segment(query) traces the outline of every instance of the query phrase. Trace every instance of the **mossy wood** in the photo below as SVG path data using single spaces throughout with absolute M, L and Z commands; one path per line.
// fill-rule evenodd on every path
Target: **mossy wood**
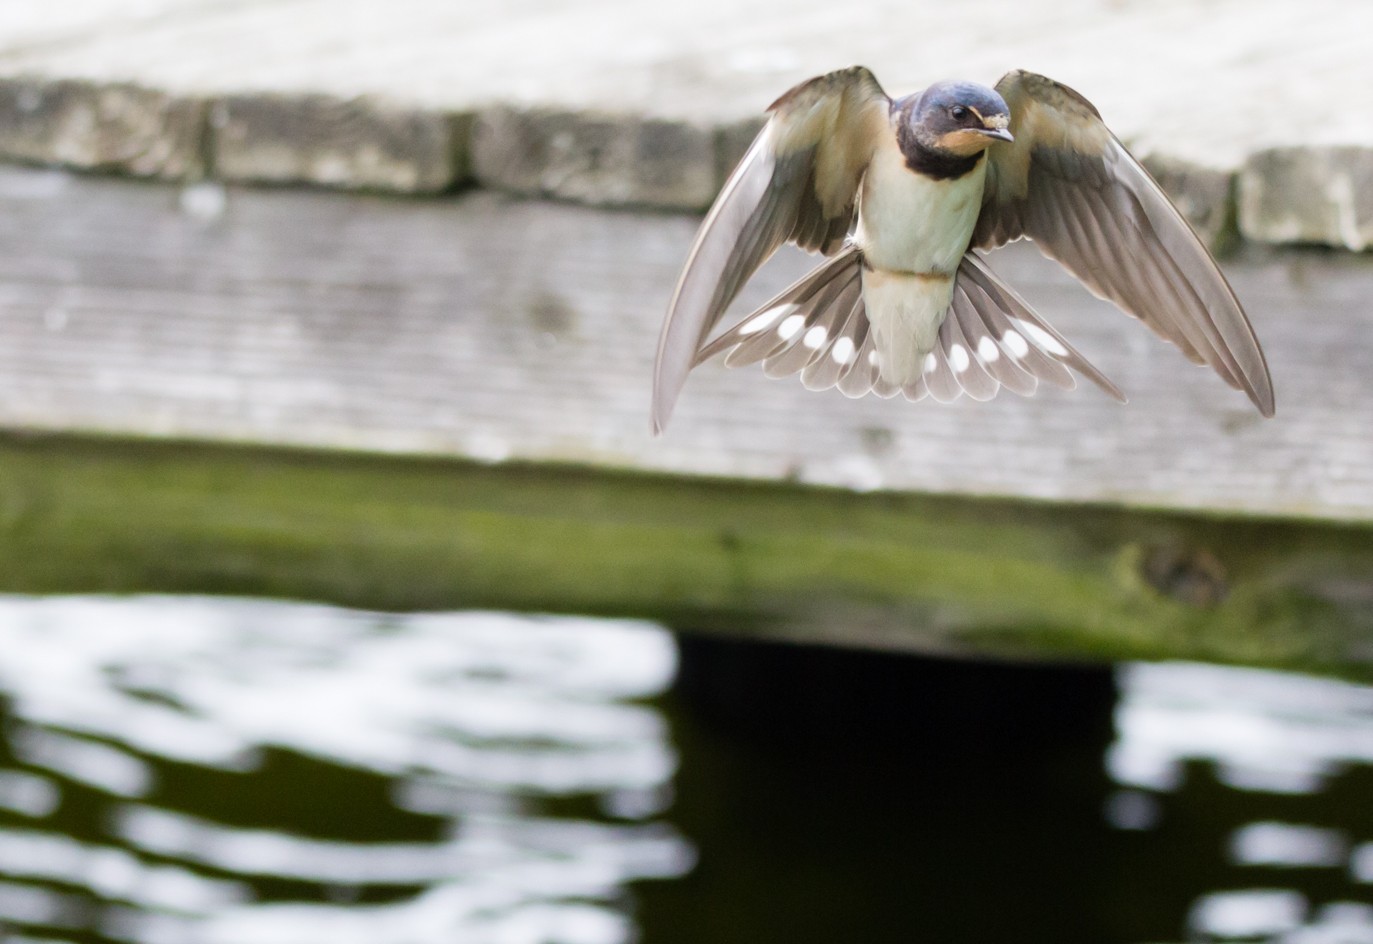
M 302 598 L 387 610 L 482 607 L 650 617 L 684 630 L 854 645 L 1037 658 L 1206 659 L 1373 677 L 1373 535 L 1368 528 L 1132 511 L 1112 508 L 906 494 L 858 494 L 829 489 L 524 465 L 485 466 L 453 461 L 193 444 L 12 436 L 0 439 L 0 590 L 11 592 L 200 592 Z

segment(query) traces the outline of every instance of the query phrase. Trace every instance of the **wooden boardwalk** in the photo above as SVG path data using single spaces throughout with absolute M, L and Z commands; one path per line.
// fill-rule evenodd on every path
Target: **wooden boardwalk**
M 991 256 L 995 267 L 1126 391 L 1132 402 L 1121 407 L 1091 388 L 944 406 L 808 393 L 797 382 L 708 366 L 692 375 L 671 428 L 658 440 L 648 434 L 647 406 L 652 357 L 663 308 L 695 225 L 693 217 L 630 214 L 477 193 L 428 201 L 315 192 L 174 186 L 82 177 L 51 170 L 0 170 L 0 425 L 451 455 L 487 461 L 523 459 L 881 489 L 1036 498 L 1365 522 L 1373 520 L 1373 328 L 1367 303 L 1373 260 L 1319 252 L 1251 250 L 1226 265 L 1271 357 L 1278 417 L 1263 422 L 1243 398 L 1021 245 Z M 742 302 L 756 301 L 799 270 L 795 256 L 769 269 Z
M 1373 313 L 1373 258 L 1353 252 L 1373 246 L 1373 10 L 1340 0 L 1191 0 L 796 4 L 787 0 L 711 0 L 669 7 L 630 0 L 519 0 L 501 5 L 425 0 L 86 0 L 0 5 L 0 565 L 0 591 L 196 591 L 308 597 L 382 608 L 473 606 L 639 614 L 697 631 L 1015 657 L 1210 658 L 1367 676 L 1373 661 Z M 1154 170 L 1206 238 L 1235 250 L 1223 263 L 1270 356 L 1279 412 L 1264 422 L 1243 398 L 1020 244 L 993 255 L 991 264 L 1132 398 L 1122 407 L 1091 388 L 952 405 L 847 399 L 711 364 L 692 375 L 667 435 L 648 435 L 649 381 L 660 318 L 698 220 L 774 96 L 801 78 L 858 61 L 871 66 L 894 94 L 952 75 L 991 82 L 1009 67 L 1033 68 L 1079 87 Z M 806 259 L 780 256 L 740 298 L 741 311 L 800 273 Z

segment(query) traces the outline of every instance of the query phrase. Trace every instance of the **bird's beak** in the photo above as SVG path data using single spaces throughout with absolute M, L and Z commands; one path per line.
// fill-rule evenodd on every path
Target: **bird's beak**
M 995 140 L 1010 143 L 1014 141 L 1014 137 L 1006 127 L 985 127 L 976 131 Z

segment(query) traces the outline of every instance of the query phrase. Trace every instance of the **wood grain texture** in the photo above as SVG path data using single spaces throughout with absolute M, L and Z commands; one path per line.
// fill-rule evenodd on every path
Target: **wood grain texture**
M 505 198 L 485 193 L 427 202 L 310 192 L 192 189 L 9 168 L 0 171 L 0 423 L 10 426 L 452 454 L 486 460 L 521 458 L 877 488 L 1039 498 L 1373 521 L 1373 311 L 1366 302 L 1373 275 L 1367 259 L 1312 253 L 1256 254 L 1225 265 L 1270 357 L 1278 401 L 1278 418 L 1262 422 L 1244 399 L 1020 245 L 992 255 L 992 265 L 1133 399 L 1122 407 L 1092 389 L 942 406 L 808 393 L 797 383 L 707 365 L 692 374 L 666 437 L 648 435 L 648 399 L 654 344 L 664 307 L 696 224 L 695 218 L 635 215 Z M 738 304 L 742 311 L 800 272 L 806 260 L 789 256 L 764 269 Z
M 385 611 L 487 608 L 647 617 L 688 633 L 1017 659 L 1079 660 L 1182 659 L 1225 661 L 1373 679 L 1373 542 L 1370 528 L 922 495 L 864 495 L 775 483 L 731 482 L 541 465 L 490 466 L 453 460 L 217 445 L 0 434 L 0 591 L 11 593 L 206 593 L 316 600 Z

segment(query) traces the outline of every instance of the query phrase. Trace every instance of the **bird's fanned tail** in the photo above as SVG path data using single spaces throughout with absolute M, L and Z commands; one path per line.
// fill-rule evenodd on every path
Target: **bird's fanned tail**
M 727 367 L 738 367 L 761 362 L 768 377 L 780 377 L 799 372 L 808 389 L 821 390 L 837 387 L 852 398 L 872 391 L 876 375 L 876 358 L 861 294 L 861 253 L 851 245 L 812 271 L 705 346 L 696 354 L 697 365 L 726 350 Z
M 1003 386 L 1018 393 L 1024 382 L 1010 368 L 1027 373 L 1035 383 L 1042 381 L 1067 390 L 1075 389 L 1075 382 L 1068 368 L 1082 375 L 1119 402 L 1127 402 L 1122 392 L 990 269 L 978 253 L 969 251 L 960 263 L 950 315 L 941 331 L 941 343 L 948 335 L 950 321 L 957 321 L 967 337 L 976 361 Z M 1021 395 L 1034 393 L 1033 385 Z
M 901 387 L 883 378 L 862 296 L 862 255 L 852 245 L 812 271 L 700 349 L 695 360 L 696 365 L 724 352 L 726 367 L 739 367 L 761 362 L 765 373 L 774 378 L 798 373 L 808 390 L 836 388 L 853 399 L 871 393 L 887 398 L 900 394 L 915 402 L 927 396 L 945 403 L 966 395 L 975 400 L 990 400 L 1002 387 L 1024 397 L 1035 393 L 1041 382 L 1068 390 L 1075 388 L 1074 370 L 1123 403 L 1122 392 L 971 252 L 959 266 L 952 303 L 940 329 L 934 349 L 926 353 L 921 376 Z

